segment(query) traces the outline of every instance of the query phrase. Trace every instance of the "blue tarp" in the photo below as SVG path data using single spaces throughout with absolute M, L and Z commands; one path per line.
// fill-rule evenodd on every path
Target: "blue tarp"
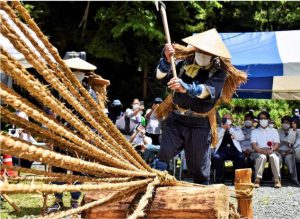
M 300 31 L 281 31 L 277 32 L 259 32 L 237 33 L 220 33 L 221 36 L 232 56 L 232 64 L 239 69 L 246 71 L 248 74 L 248 82 L 240 87 L 237 92 L 239 98 L 272 98 L 273 77 L 278 76 L 283 76 L 291 74 L 288 69 L 283 66 L 288 65 L 293 65 L 293 75 L 300 75 L 299 57 L 291 56 L 284 46 L 286 44 L 291 44 L 290 40 L 298 37 L 294 37 L 299 35 Z M 288 36 L 285 42 L 284 43 L 285 36 Z M 294 45 L 297 47 L 299 43 Z

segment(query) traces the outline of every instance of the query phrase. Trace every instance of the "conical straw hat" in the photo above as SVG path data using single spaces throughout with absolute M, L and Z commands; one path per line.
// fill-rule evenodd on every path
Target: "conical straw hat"
M 214 28 L 207 31 L 201 33 L 195 34 L 189 37 L 182 39 L 184 42 L 195 47 L 200 50 L 211 54 L 217 56 L 230 59 L 231 57 L 229 50 L 226 47 L 220 36 L 215 28 Z
M 64 60 L 66 64 L 69 68 L 81 70 L 87 70 L 92 71 L 97 69 L 97 67 L 96 66 L 89 63 L 79 58 L 73 58 L 65 60 Z

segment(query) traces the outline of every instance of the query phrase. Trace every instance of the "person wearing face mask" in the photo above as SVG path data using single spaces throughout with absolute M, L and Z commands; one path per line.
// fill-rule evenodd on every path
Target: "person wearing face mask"
M 155 145 L 160 145 L 159 138 L 161 134 L 161 121 L 157 119 L 156 112 L 157 107 L 158 107 L 160 103 L 161 105 L 162 99 L 158 97 L 156 98 L 155 98 L 151 108 L 147 110 L 145 116 L 147 120 L 146 133 L 146 135 L 152 138 L 154 146 Z
M 280 159 L 285 161 L 283 162 L 287 165 L 290 175 L 291 173 L 291 180 L 294 181 L 296 180 L 294 170 L 294 165 L 295 165 L 294 161 L 294 157 L 292 145 L 294 145 L 294 144 L 296 140 L 296 136 L 297 132 L 291 128 L 292 118 L 289 116 L 285 116 L 281 118 L 282 127 L 278 131 L 280 139 L 280 145 L 278 150 Z
M 256 118 L 253 119 L 253 124 L 252 125 L 254 129 L 258 127 L 258 119 Z
M 122 104 L 120 100 L 116 99 L 110 104 L 110 105 L 108 117 L 111 119 L 114 124 L 115 124 L 117 119 L 118 119 L 122 116 L 123 112 L 122 111 Z
M 224 179 L 224 162 L 227 160 L 232 160 L 234 164 L 235 169 L 239 169 L 244 167 L 244 158 L 241 147 L 240 142 L 245 138 L 241 128 L 233 125 L 233 119 L 231 114 L 225 114 L 222 118 L 221 127 L 218 128 L 218 136 L 219 140 L 214 153 L 213 156 L 214 167 L 216 171 L 216 183 L 222 183 Z
M 246 79 L 246 74 L 236 69 L 230 62 L 231 55 L 215 28 L 207 31 L 184 38 L 183 41 L 189 45 L 187 47 L 177 44 L 166 44 L 162 53 L 161 58 L 155 72 L 157 79 L 168 86 L 174 93 L 172 97 L 172 101 L 165 101 L 161 105 L 168 104 L 170 111 L 166 110 L 166 115 L 165 126 L 162 133 L 161 147 L 158 155 L 159 159 L 155 165 L 155 168 L 165 171 L 170 160 L 184 149 L 188 168 L 193 176 L 194 182 L 202 184 L 208 184 L 210 179 L 210 145 L 216 145 L 218 142 L 217 133 L 216 110 L 215 105 L 220 99 L 226 101 L 231 98 L 236 87 L 235 85 Z M 171 66 L 171 58 L 174 54 L 176 61 L 176 67 L 177 77 L 174 76 Z M 236 77 L 226 77 L 229 75 L 239 75 Z M 232 79 L 234 83 L 227 83 Z
M 293 147 L 294 147 L 295 153 L 295 158 L 297 162 L 300 162 L 300 119 L 296 120 L 294 120 L 293 123 L 293 128 L 296 132 L 296 141 Z M 300 177 L 300 174 L 299 175 Z
M 269 112 L 263 111 L 258 114 L 259 123 L 259 127 L 251 132 L 251 141 L 252 147 L 254 151 L 253 156 L 255 163 L 255 186 L 256 188 L 260 187 L 260 183 L 262 179 L 263 174 L 266 162 L 269 161 L 274 178 L 275 182 L 274 187 L 279 188 L 281 187 L 280 176 L 281 178 L 280 171 L 280 160 L 279 155 L 277 151 L 280 143 L 280 139 L 277 130 L 269 128 L 269 123 L 270 117 Z
M 130 118 L 134 123 L 139 124 L 143 123 L 143 126 L 145 122 L 145 118 L 141 115 L 143 114 L 144 106 L 139 100 L 140 99 L 135 98 L 132 103 L 132 108 L 127 108 L 125 112 L 125 117 Z
M 299 109 L 295 109 L 294 112 L 294 114 L 292 118 L 294 120 L 300 120 L 300 116 Z
M 269 126 L 271 129 L 275 129 L 275 126 L 273 125 L 275 125 L 273 120 L 270 120 L 269 122 Z
M 253 160 L 251 154 L 252 156 L 253 151 L 251 143 L 251 133 L 254 129 L 253 124 L 254 117 L 253 114 L 249 113 L 244 116 L 244 124 L 242 128 L 241 129 L 245 137 L 245 139 L 241 141 L 241 146 L 245 159 L 245 163 L 248 168 L 252 168 L 253 166 Z

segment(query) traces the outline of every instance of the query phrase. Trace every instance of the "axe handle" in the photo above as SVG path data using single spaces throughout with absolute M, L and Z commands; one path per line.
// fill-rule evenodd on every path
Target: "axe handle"
M 168 44 L 171 44 L 171 40 L 169 30 L 167 18 L 166 12 L 165 8 L 161 5 L 160 6 L 160 10 L 162 18 L 164 29 L 166 39 Z M 173 54 L 171 57 L 171 67 L 173 74 L 174 77 L 177 77 L 177 75 L 174 56 Z

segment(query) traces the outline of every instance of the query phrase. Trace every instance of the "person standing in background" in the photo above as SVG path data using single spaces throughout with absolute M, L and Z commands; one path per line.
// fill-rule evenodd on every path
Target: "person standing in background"
M 147 121 L 146 132 L 146 136 L 151 137 L 152 139 L 152 144 L 155 145 L 160 145 L 159 138 L 161 134 L 161 123 L 158 119 L 155 112 L 157 108 L 162 101 L 162 99 L 158 97 L 156 98 L 155 98 L 151 108 L 146 111 L 145 117 Z

